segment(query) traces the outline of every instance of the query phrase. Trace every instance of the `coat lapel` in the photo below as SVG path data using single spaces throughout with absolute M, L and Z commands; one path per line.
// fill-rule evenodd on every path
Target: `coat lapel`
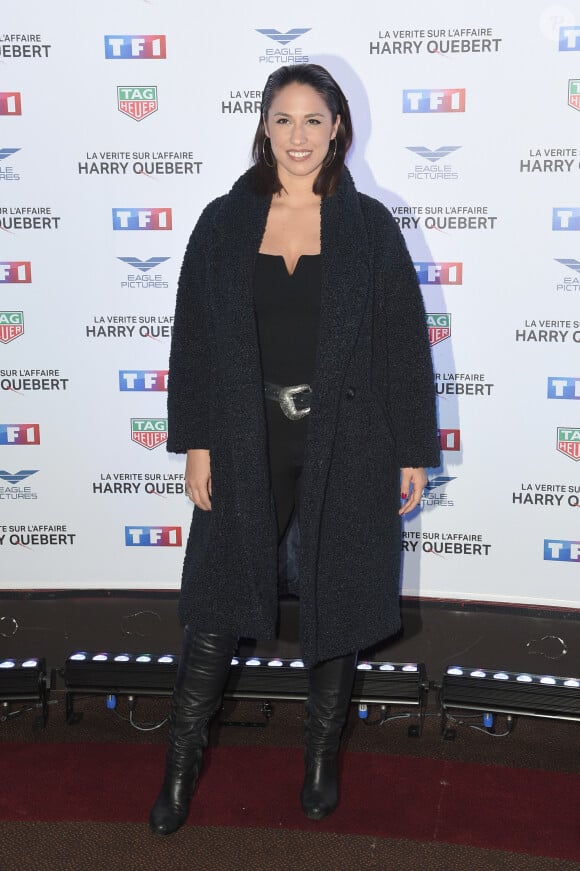
M 368 242 L 361 208 L 350 174 L 346 170 L 335 195 L 323 200 L 321 210 L 321 239 L 323 284 L 322 289 L 322 305 L 318 352 L 314 380 L 314 385 L 320 389 L 342 377 L 355 344 L 364 309 L 370 278 Z
M 235 454 L 236 471 L 227 497 L 234 502 L 235 516 L 244 518 L 244 547 L 257 589 L 264 588 L 276 592 L 276 523 L 269 483 L 267 452 L 267 439 L 261 364 L 253 298 L 253 283 L 255 264 L 269 210 L 270 198 L 253 194 L 247 172 L 236 183 L 224 200 L 216 215 L 211 256 L 210 303 L 217 347 L 215 358 L 220 394 L 216 401 L 226 403 L 231 446 Z M 254 547 L 256 541 L 269 541 L 271 550 L 267 552 Z M 269 572 L 273 575 L 271 585 L 265 580 Z
M 320 636 L 318 598 L 318 564 L 326 493 L 342 391 L 348 387 L 347 372 L 361 326 L 369 294 L 371 277 L 369 244 L 359 199 L 349 173 L 345 169 L 339 188 L 334 196 L 323 200 L 321 214 L 322 266 L 322 295 L 321 318 L 313 387 L 313 399 L 306 446 L 302 479 L 300 513 L 299 589 L 301 637 L 306 649 L 312 648 L 312 660 L 317 661 Z
M 252 191 L 247 173 L 236 182 L 216 216 L 215 236 L 217 244 L 212 256 L 213 271 L 212 292 L 212 306 L 219 335 L 230 343 L 231 357 L 235 358 L 233 370 L 230 374 L 236 387 L 241 386 L 240 379 L 246 385 L 261 389 L 261 368 L 253 299 L 253 280 L 256 258 L 264 232 L 271 198 L 257 195 Z
M 322 202 L 321 216 L 322 284 L 321 317 L 313 386 L 313 402 L 305 462 L 309 475 L 320 479 L 313 483 L 313 487 L 324 487 L 325 473 L 329 462 L 342 387 L 349 361 L 356 342 L 364 312 L 370 285 L 370 258 L 368 240 L 360 203 L 350 174 L 345 170 L 337 192 Z

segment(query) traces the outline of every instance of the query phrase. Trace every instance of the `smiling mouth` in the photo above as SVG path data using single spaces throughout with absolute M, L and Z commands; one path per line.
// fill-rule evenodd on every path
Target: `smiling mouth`
M 288 153 L 291 158 L 296 159 L 303 159 L 311 155 L 312 151 L 289 151 Z

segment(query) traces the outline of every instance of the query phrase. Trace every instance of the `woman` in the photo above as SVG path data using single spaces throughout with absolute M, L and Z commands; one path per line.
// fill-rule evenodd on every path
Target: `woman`
M 207 743 L 209 721 L 219 707 L 238 636 L 269 639 L 275 636 L 279 587 L 299 595 L 301 650 L 310 674 L 302 807 L 311 820 L 326 817 L 338 803 L 337 751 L 349 704 L 358 650 L 376 643 L 399 629 L 400 517 L 418 506 L 426 480 L 424 467 L 439 465 L 432 367 L 423 306 L 414 267 L 393 217 L 379 202 L 357 192 L 343 161 L 353 138 L 348 104 L 338 84 L 318 65 L 282 66 L 267 79 L 253 153 L 255 165 L 238 180 L 230 192 L 207 206 L 190 238 L 180 276 L 169 375 L 169 450 L 186 453 L 185 489 L 195 506 L 184 564 L 179 613 L 186 628 L 173 702 L 168 755 L 163 787 L 151 813 L 150 826 L 156 834 L 170 834 L 184 823 Z

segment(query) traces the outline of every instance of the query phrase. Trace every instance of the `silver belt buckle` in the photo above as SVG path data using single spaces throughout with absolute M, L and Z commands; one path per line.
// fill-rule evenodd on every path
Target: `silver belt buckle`
M 279 392 L 279 404 L 285 416 L 292 420 L 300 419 L 307 415 L 310 411 L 310 407 L 300 410 L 296 408 L 293 397 L 294 395 L 311 390 L 310 385 L 305 384 L 281 388 Z

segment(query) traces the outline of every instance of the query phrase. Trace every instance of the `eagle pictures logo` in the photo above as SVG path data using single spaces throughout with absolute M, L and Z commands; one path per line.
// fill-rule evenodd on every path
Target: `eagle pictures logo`
M 272 39 L 276 43 L 284 46 L 295 40 L 301 36 L 309 32 L 310 28 L 293 28 L 285 32 L 281 32 L 274 28 L 257 28 L 257 32 Z
M 0 181 L 20 181 L 20 175 L 11 165 L 0 163 Z M 0 162 L 10 158 L 21 150 L 20 148 L 13 148 L 8 147 L 4 148 L 0 148 Z
M 5 470 L 0 470 L 0 480 L 5 481 L 12 485 L 17 485 L 30 476 L 37 473 L 39 470 L 21 470 L 15 473 L 11 473 Z
M 423 146 L 408 146 L 405 148 L 422 158 L 432 163 L 436 163 L 443 158 L 448 156 L 462 147 L 460 146 L 443 146 L 437 149 L 430 149 Z
M 309 63 L 309 57 L 303 54 L 301 47 L 296 45 L 295 41 L 306 34 L 310 32 L 311 28 L 292 28 L 285 32 L 277 30 L 276 28 L 257 28 L 255 31 L 273 42 L 275 47 L 267 47 L 262 49 L 263 53 L 258 59 L 259 63 L 277 64 L 288 64 Z
M 141 121 L 158 110 L 157 86 L 117 86 L 117 102 L 118 110 L 122 113 L 137 121 Z

